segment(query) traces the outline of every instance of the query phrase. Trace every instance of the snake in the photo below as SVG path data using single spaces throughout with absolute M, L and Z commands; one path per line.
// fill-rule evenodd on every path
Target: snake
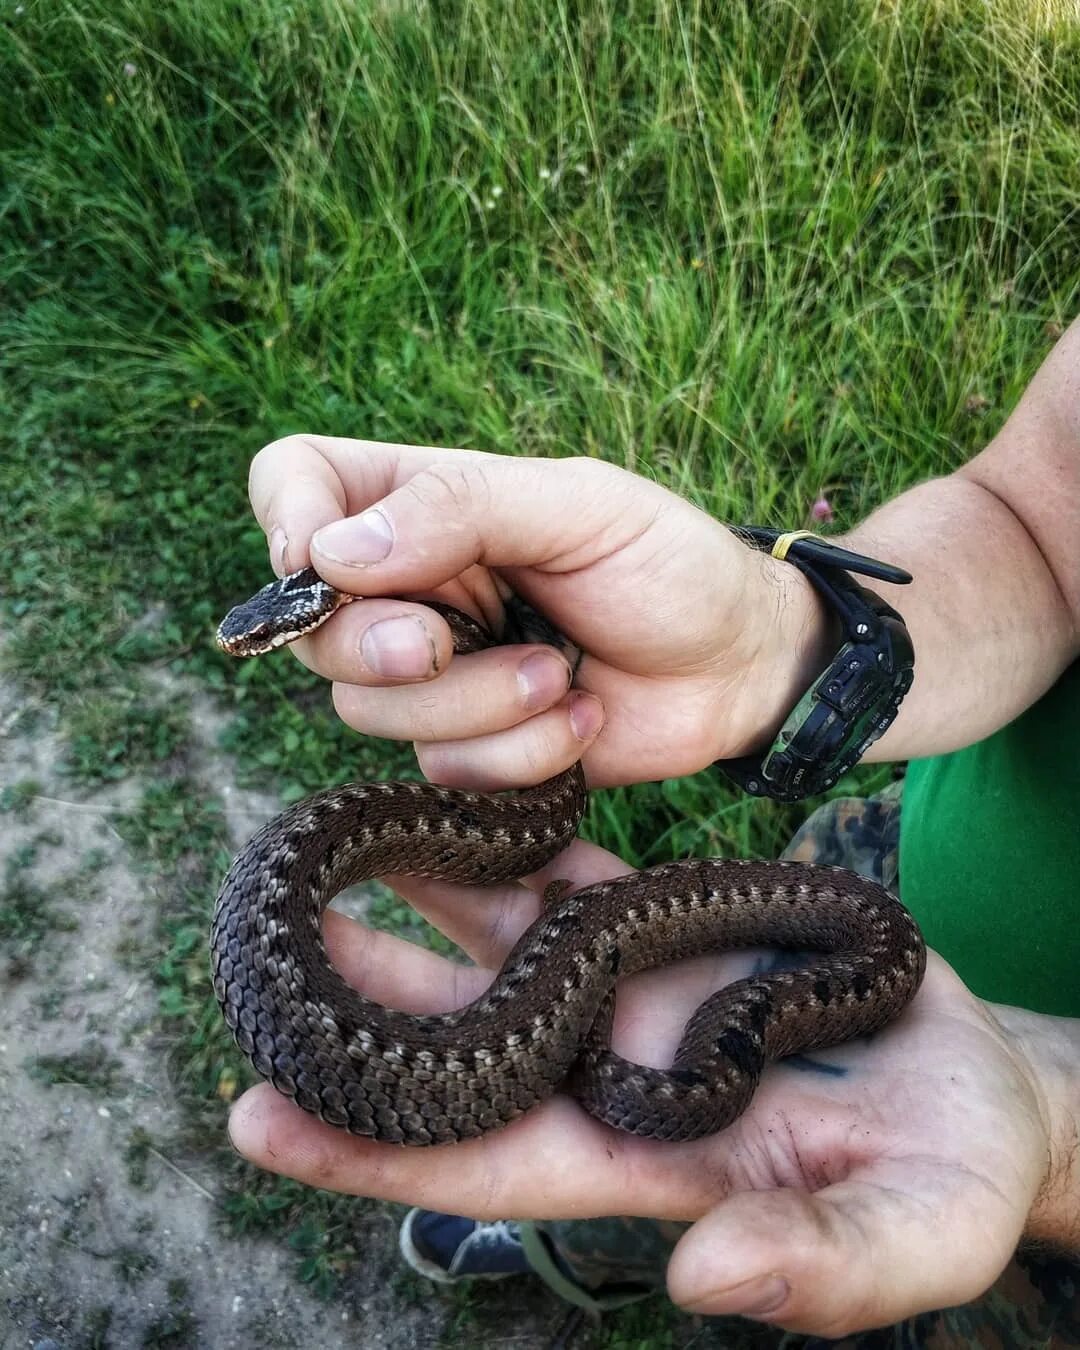
M 581 763 L 531 788 L 500 794 L 453 789 L 418 781 L 352 783 L 319 792 L 270 820 L 238 851 L 220 888 L 211 925 L 212 984 L 226 1023 L 255 1072 L 308 1113 L 355 1135 L 402 1145 L 425 1146 L 473 1139 L 499 1129 L 562 1091 L 596 1119 L 635 1136 L 675 1142 L 698 1139 L 728 1127 L 747 1108 L 768 1063 L 874 1033 L 898 1016 L 917 992 L 925 969 L 925 945 L 913 917 L 889 890 L 853 872 L 827 865 L 725 858 L 682 859 L 570 891 L 566 882 L 549 886 L 541 916 L 520 936 L 491 985 L 468 1006 L 441 1014 L 413 1014 L 382 1006 L 348 985 L 331 964 L 322 935 L 322 911 L 343 888 L 373 877 L 400 873 L 482 886 L 509 883 L 547 866 L 576 836 L 588 799 Z M 763 946 L 794 953 L 713 993 L 689 1018 L 669 1070 L 633 1063 L 610 1048 L 617 983 L 634 973 L 696 954 Z M 218 646 L 236 656 L 260 655 L 314 630 L 355 597 L 331 586 L 309 567 L 274 581 L 229 613 L 217 632 Z M 496 640 L 463 610 L 434 605 L 450 625 L 456 654 L 493 646 Z

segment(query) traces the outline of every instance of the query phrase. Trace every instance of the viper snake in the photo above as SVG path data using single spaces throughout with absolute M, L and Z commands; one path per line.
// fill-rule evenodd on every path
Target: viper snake
M 569 1091 L 592 1116 L 635 1135 L 674 1141 L 694 1139 L 726 1127 L 747 1107 L 767 1062 L 873 1032 L 897 1016 L 919 988 L 925 965 L 925 947 L 914 920 L 887 890 L 856 874 L 830 866 L 720 859 L 677 861 L 587 887 L 568 897 L 552 886 L 542 916 L 520 937 L 489 989 L 467 1007 L 441 1015 L 413 1015 L 382 1007 L 348 986 L 330 964 L 322 938 L 321 912 L 344 887 L 381 874 L 408 874 L 474 884 L 503 884 L 541 869 L 575 838 L 587 799 L 579 764 L 534 788 L 497 796 L 412 782 L 364 782 L 333 788 L 292 806 L 257 832 L 233 860 L 217 899 L 211 931 L 213 987 L 234 1038 L 257 1072 L 304 1110 L 357 1135 L 414 1146 L 465 1140 L 502 1127 L 559 1090 Z M 817 955 L 807 962 L 743 978 L 705 1000 L 689 1020 L 669 1071 L 629 1063 L 609 1048 L 617 979 L 698 953 L 763 945 Z M 257 655 L 312 631 L 353 597 L 333 589 L 309 567 L 273 583 L 231 612 L 218 630 L 218 645 L 235 655 Z M 451 625 L 456 653 L 492 646 L 490 635 L 461 611 L 435 605 Z

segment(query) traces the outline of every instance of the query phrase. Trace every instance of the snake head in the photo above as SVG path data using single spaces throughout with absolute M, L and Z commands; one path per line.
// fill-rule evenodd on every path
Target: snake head
M 271 625 L 261 621 L 248 621 L 240 614 L 247 606 L 241 605 L 232 609 L 219 626 L 215 636 L 218 647 L 227 654 L 238 657 L 246 657 L 263 654 L 273 649 L 274 639 Z
M 228 654 L 239 657 L 257 656 L 292 642 L 319 627 L 342 605 L 354 597 L 338 590 L 322 579 L 313 568 L 307 567 L 269 584 L 229 612 L 218 627 L 216 638 L 218 647 Z

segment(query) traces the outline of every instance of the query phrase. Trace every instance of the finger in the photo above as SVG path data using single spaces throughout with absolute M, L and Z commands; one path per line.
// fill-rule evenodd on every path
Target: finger
M 851 1178 L 812 1194 L 788 1189 L 736 1194 L 707 1214 L 679 1241 L 668 1268 L 668 1288 L 673 1300 L 690 1311 L 711 1315 L 739 1314 L 774 1323 L 789 1330 L 832 1338 L 891 1324 L 923 1311 L 967 1302 L 984 1292 L 1005 1267 L 1021 1234 L 1023 1215 L 1002 1213 L 1001 1196 L 986 1188 L 974 1192 L 967 1168 L 922 1163 L 907 1157 L 873 1164 L 873 1181 Z
M 421 769 L 430 782 L 485 791 L 496 791 L 535 785 L 575 764 L 603 729 L 604 706 L 592 695 L 576 689 L 554 707 L 508 729 L 469 739 L 417 744 L 416 754 Z
M 271 443 L 258 452 L 250 465 L 248 491 L 254 513 L 270 540 L 272 563 L 279 574 L 308 565 L 311 560 L 309 546 L 312 534 L 320 527 L 346 515 L 358 512 L 391 491 L 407 475 L 448 456 L 473 453 L 317 436 L 290 436 Z
M 761 1109 L 756 1102 L 732 1131 L 681 1145 L 638 1138 L 600 1126 L 567 1097 L 555 1096 L 506 1128 L 479 1139 L 451 1146 L 418 1149 L 400 1148 L 351 1137 L 312 1118 L 266 1084 L 252 1089 L 235 1104 L 228 1125 L 234 1146 L 253 1163 L 313 1186 L 405 1203 L 479 1218 L 587 1218 L 629 1212 L 645 1217 L 693 1220 L 725 1197 L 760 1159 L 762 1132 L 789 1119 L 791 1083 L 763 1084 Z M 810 1108 L 815 1116 L 826 1109 L 828 1081 L 814 1080 L 817 1092 Z M 837 1137 L 850 1130 L 850 1107 L 846 1107 Z M 666 999 L 652 1004 L 656 1011 L 665 1011 Z M 923 1210 L 934 1215 L 934 1204 L 926 1203 Z M 689 1299 L 696 1288 L 684 1286 Z
M 612 1049 L 629 1060 L 659 1069 L 668 1069 L 691 1016 L 715 991 L 759 968 L 763 953 L 756 948 L 736 952 L 706 953 L 635 974 L 619 983 L 612 1034 Z M 407 878 L 387 879 L 424 916 L 486 970 L 485 983 L 501 968 L 521 934 L 542 913 L 542 877 L 533 877 L 529 886 L 478 888 Z M 583 878 L 590 870 L 596 874 L 586 885 L 611 877 L 604 852 L 597 849 L 581 863 L 566 865 L 570 850 L 547 869 L 551 879 L 566 880 L 572 872 Z M 394 987 L 403 977 L 404 966 L 398 966 L 387 980 L 390 1001 L 395 998 Z M 457 985 L 453 997 L 467 1003 L 464 986 Z M 600 895 L 589 895 L 589 904 L 602 903 Z M 424 978 L 418 968 L 415 978 Z
M 346 680 L 376 688 L 433 679 L 448 667 L 453 656 L 453 638 L 446 622 L 435 610 L 403 599 L 366 599 L 341 607 L 324 626 L 290 645 L 294 654 L 305 666 L 326 678 Z M 377 735 L 373 727 L 363 729 Z
M 310 564 L 310 537 L 320 527 L 343 516 L 346 509 L 345 489 L 332 465 L 315 451 L 291 440 L 276 443 L 257 454 L 249 469 L 248 493 L 256 517 L 267 535 L 272 568 L 279 577 Z
M 403 1150 L 352 1138 L 309 1117 L 268 1086 L 246 1093 L 231 1113 L 230 1132 L 236 1148 L 255 1163 L 310 1184 L 486 1217 L 590 1216 L 615 1212 L 632 1190 L 635 1212 L 671 1218 L 691 1218 L 728 1186 L 725 1168 L 707 1162 L 716 1141 L 671 1145 L 615 1134 L 588 1118 L 570 1100 L 552 1099 L 504 1132 L 454 1147 L 450 1168 L 446 1149 Z M 490 979 L 489 972 L 455 967 L 437 956 L 385 935 L 371 934 L 340 916 L 327 915 L 326 934 L 334 965 L 368 996 L 411 1011 L 435 1012 L 467 1003 Z M 602 851 L 581 843 L 545 870 L 584 881 L 601 880 L 622 864 Z M 630 979 L 664 1015 L 640 1019 L 652 1030 L 671 1016 L 685 1021 L 686 1004 L 715 987 L 715 979 L 687 985 L 687 996 L 659 998 L 642 983 L 657 977 L 653 972 Z M 616 1048 L 631 1055 L 635 1048 L 616 1026 Z M 525 910 L 511 918 L 514 931 L 532 916 Z M 549 877 L 539 874 L 533 884 L 543 884 Z M 706 959 L 683 964 L 694 968 Z
M 324 656 L 323 647 L 313 652 L 319 672 L 336 680 L 333 699 L 339 716 L 352 728 L 367 734 L 397 739 L 427 741 L 463 739 L 508 729 L 565 698 L 572 675 L 567 661 L 551 648 L 519 646 L 494 648 L 475 654 L 442 658 L 420 625 L 427 622 L 395 611 L 393 617 L 376 618 L 374 628 L 362 628 L 360 640 L 353 644 L 347 635 Z M 439 674 L 437 682 L 419 687 L 382 688 L 395 671 L 400 679 L 421 679 Z
M 498 970 L 525 929 L 538 918 L 542 910 L 544 889 L 553 881 L 568 881 L 574 890 L 633 871 L 615 855 L 583 840 L 577 840 L 544 868 L 531 876 L 526 884 L 488 887 L 463 885 L 430 878 L 398 876 L 380 878 L 478 964 L 490 971 Z
M 542 913 L 544 889 L 554 880 L 567 881 L 574 890 L 633 871 L 615 855 L 579 839 L 526 882 L 500 886 L 469 886 L 417 876 L 388 876 L 380 878 L 466 952 L 480 968 L 464 967 L 388 933 L 370 929 L 330 909 L 324 916 L 324 933 L 331 962 L 348 983 L 375 1001 L 409 1012 L 440 1012 L 461 1007 L 485 989 L 522 933 Z
M 333 966 L 347 983 L 375 1002 L 403 1012 L 421 1014 L 443 1013 L 463 1007 L 477 997 L 491 982 L 492 970 L 461 965 L 393 934 L 372 929 L 331 910 L 324 914 L 323 929 L 327 951 Z
M 526 885 L 472 887 L 414 877 L 381 878 L 477 964 L 465 967 L 401 938 L 368 927 L 328 910 L 323 930 L 331 962 L 346 982 L 379 1004 L 410 1013 L 439 1013 L 462 1008 L 486 990 L 524 931 L 543 913 L 543 888 L 552 880 L 570 880 L 574 890 L 611 877 L 608 853 L 578 840 L 585 853 L 576 861 L 569 850 Z M 693 1013 L 716 991 L 759 968 L 762 950 L 749 948 L 733 952 L 702 954 L 638 973 L 619 983 L 612 1036 L 612 1049 L 628 1059 L 660 1069 L 670 1067 L 676 1048 Z
M 481 887 L 413 877 L 386 877 L 380 878 L 418 913 L 457 946 L 491 978 L 502 966 L 518 938 L 540 916 L 543 907 L 542 894 L 528 886 L 516 883 L 503 886 Z
M 576 860 L 569 850 L 527 886 L 469 887 L 412 878 L 385 878 L 403 897 L 478 964 L 465 967 L 402 938 L 367 927 L 330 910 L 325 916 L 324 931 L 330 960 L 345 981 L 379 1004 L 410 1013 L 440 1013 L 463 1008 L 486 990 L 521 935 L 543 912 L 543 889 L 549 880 L 570 880 L 575 890 L 611 876 L 610 854 L 587 845 Z M 717 989 L 750 971 L 756 953 L 745 951 L 720 955 L 708 953 L 679 961 L 676 966 L 643 971 L 619 983 L 612 1042 L 617 1054 L 657 1068 L 667 1068 L 691 1014 Z
M 567 1098 L 554 1097 L 502 1130 L 479 1139 L 428 1148 L 402 1148 L 351 1136 L 307 1115 L 265 1083 L 243 1094 L 229 1114 L 229 1133 L 234 1146 L 254 1164 L 312 1186 L 410 1204 L 481 1219 L 589 1217 L 624 1212 L 631 1184 L 635 1213 L 678 1219 L 700 1214 L 703 1193 L 709 1195 L 708 1179 L 702 1175 L 703 1143 L 672 1145 L 618 1134 L 592 1120 Z
M 505 1131 L 454 1147 L 452 1158 L 446 1149 L 399 1149 L 351 1137 L 309 1116 L 266 1084 L 248 1091 L 234 1106 L 228 1127 L 235 1147 L 255 1164 L 311 1184 L 350 1193 L 384 1197 L 484 1217 L 593 1215 L 614 1212 L 610 1206 L 625 1197 L 628 1176 L 635 1178 L 635 1202 L 642 1213 L 688 1218 L 701 1211 L 702 1185 L 699 1164 L 681 1162 L 681 1150 L 700 1150 L 707 1142 L 677 1147 L 613 1134 L 566 1099 L 552 1099 Z M 325 934 L 331 959 L 344 978 L 377 1001 L 412 1012 L 431 1013 L 465 1005 L 490 982 L 490 971 L 462 967 L 386 934 L 373 933 L 337 914 L 325 915 Z M 609 870 L 614 858 L 585 846 L 564 871 L 584 879 Z M 529 918 L 525 913 L 513 917 L 514 929 Z

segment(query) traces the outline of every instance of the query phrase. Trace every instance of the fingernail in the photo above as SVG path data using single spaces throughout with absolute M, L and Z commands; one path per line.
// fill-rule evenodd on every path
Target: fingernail
M 553 654 L 545 652 L 534 652 L 524 659 L 518 668 L 517 677 L 519 689 L 526 709 L 530 711 L 550 707 L 566 692 L 570 682 L 570 670 L 566 662 Z
M 286 552 L 288 545 L 288 539 L 284 530 L 279 526 L 273 526 L 269 541 L 269 548 L 272 568 L 277 576 L 281 577 L 285 575 L 287 570 L 286 557 Z
M 575 692 L 569 700 L 569 713 L 572 730 L 576 738 L 582 741 L 591 741 L 601 729 L 604 719 L 603 705 L 597 697 L 582 692 Z
M 714 1290 L 696 1301 L 682 1305 L 690 1312 L 706 1312 L 712 1315 L 735 1315 L 764 1318 L 778 1311 L 790 1295 L 790 1287 L 786 1279 L 775 1273 L 754 1278 L 724 1290 Z
M 422 621 L 409 615 L 378 621 L 365 631 L 360 642 L 361 657 L 370 671 L 388 678 L 415 678 L 430 674 L 435 669 L 436 651 L 434 643 Z
M 379 509 L 371 509 L 358 516 L 333 522 L 317 531 L 313 537 L 313 545 L 328 558 L 345 565 L 364 566 L 380 562 L 388 556 L 393 543 L 393 532 L 389 521 Z

